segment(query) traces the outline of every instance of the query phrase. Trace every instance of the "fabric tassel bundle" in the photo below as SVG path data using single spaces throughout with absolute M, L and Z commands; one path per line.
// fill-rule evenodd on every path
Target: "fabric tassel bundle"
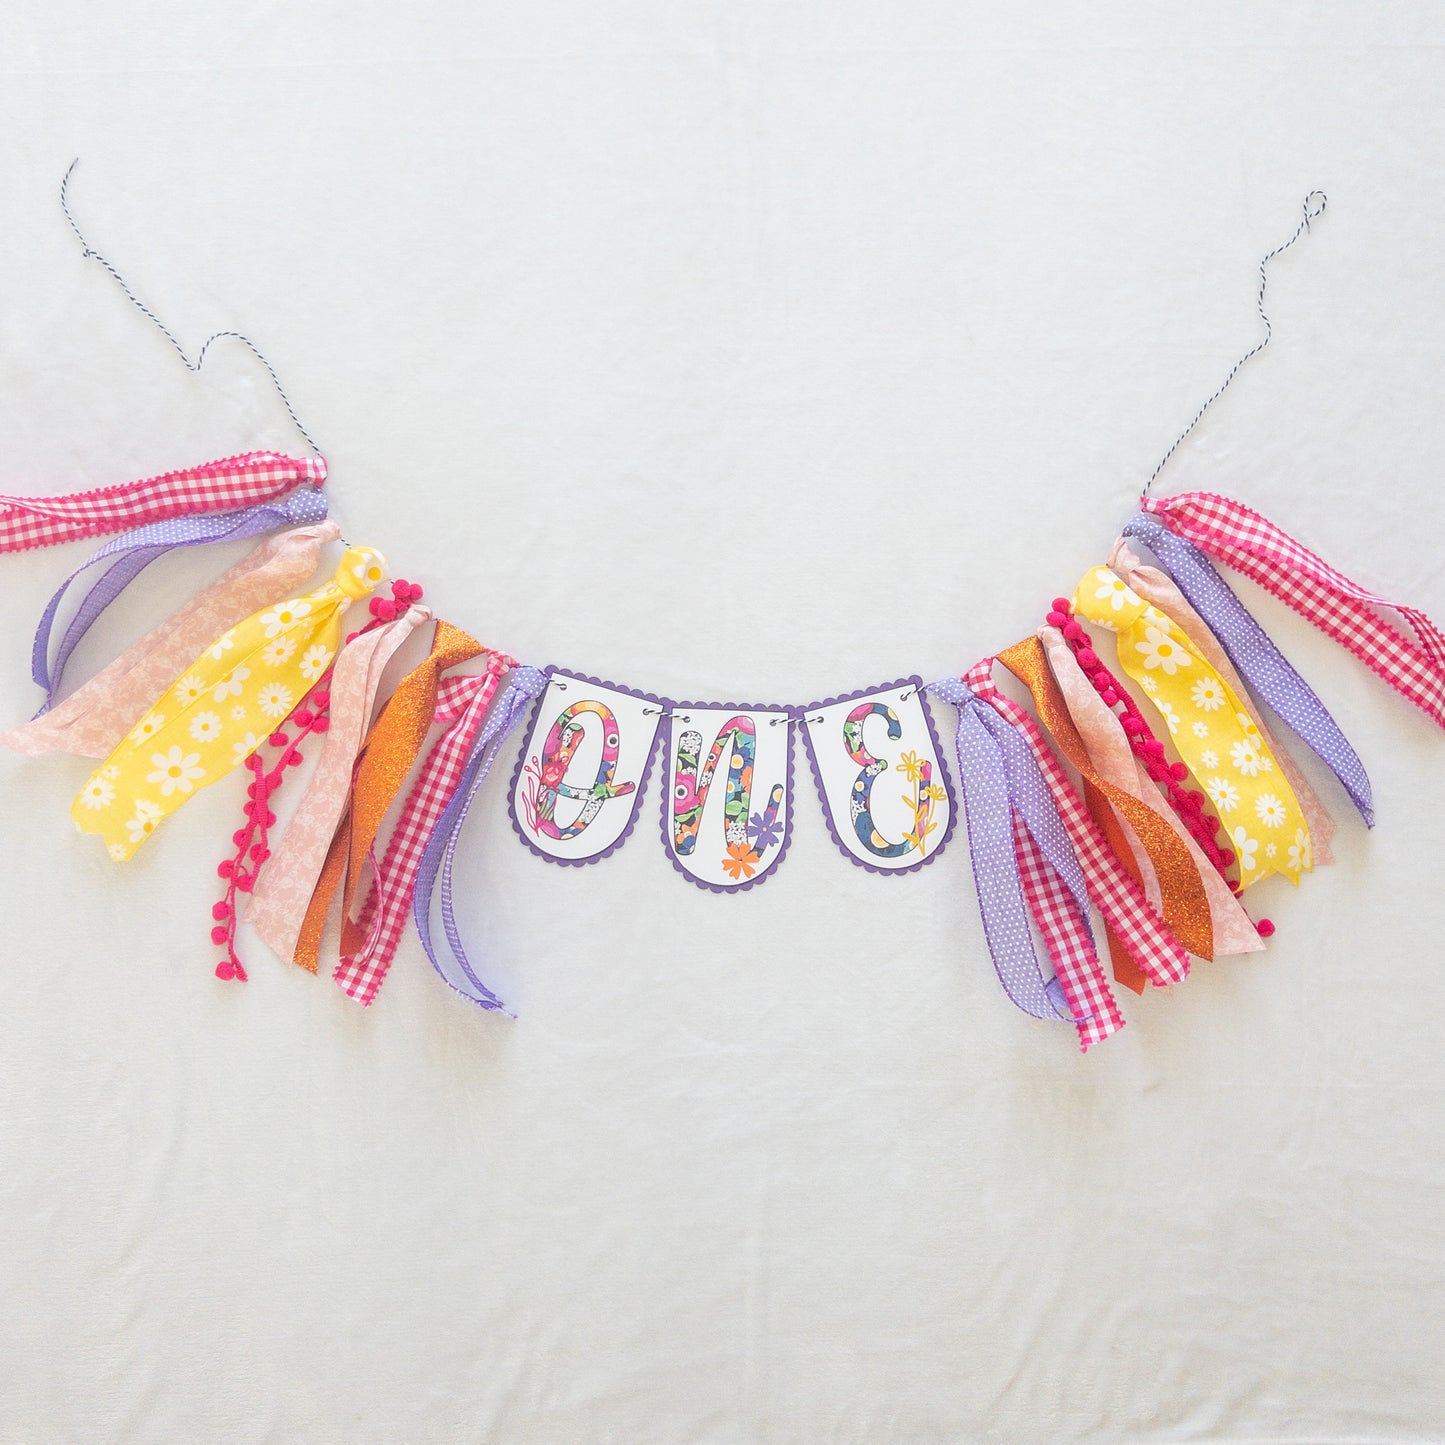
M 1336 821 L 1287 748 L 1297 738 L 1323 762 L 1367 827 L 1375 823 L 1374 800 L 1365 768 L 1329 712 L 1215 568 L 1230 567 L 1281 598 L 1445 728 L 1445 636 L 1423 613 L 1370 594 L 1252 509 L 1211 493 L 1145 500 L 1101 564 L 1052 603 L 1036 632 L 950 679 L 870 690 L 802 708 L 667 703 L 574 673 L 528 667 L 431 614 L 413 583 L 393 581 L 391 599 L 372 596 L 385 572 L 379 552 L 347 547 L 329 579 L 302 591 L 339 529 L 326 518 L 324 461 L 251 453 L 160 477 L 68 497 L 0 499 L 0 551 L 121 532 L 76 568 L 43 609 L 32 655 L 41 711 L 0 740 L 23 754 L 60 751 L 100 761 L 71 808 L 78 829 L 99 835 L 116 861 L 128 859 L 187 798 L 240 769 L 250 780 L 232 854 L 217 867 L 226 892 L 211 910 L 222 978 L 245 979 L 236 933 L 243 918 L 277 957 L 329 975 L 349 999 L 370 1006 L 388 974 L 410 914 L 433 968 L 450 989 L 487 1010 L 504 1010 L 457 922 L 453 877 L 464 824 L 507 740 L 531 713 L 536 738 L 566 737 L 566 747 L 524 742 L 512 784 L 579 801 L 577 818 L 552 843 L 569 844 L 611 808 L 611 840 L 567 862 L 595 862 L 630 835 L 661 719 L 678 781 L 669 805 L 689 809 L 689 853 L 709 817 L 694 754 L 708 739 L 694 713 L 713 714 L 716 759 L 729 754 L 728 858 L 781 859 L 791 819 L 791 729 L 819 748 L 836 704 L 853 784 L 851 830 L 874 848 L 854 861 L 920 867 L 943 847 L 922 848 L 922 824 L 894 843 L 873 814 L 872 784 L 889 766 L 862 732 L 882 718 L 916 810 L 952 806 L 943 760 L 900 742 L 909 719 L 928 744 L 924 692 L 957 709 L 953 753 L 985 940 L 1004 995 L 1030 1017 L 1069 1024 L 1086 1051 L 1124 1027 L 1113 982 L 1138 992 L 1180 984 L 1198 960 L 1260 952 L 1274 925 L 1247 912 L 1246 891 L 1276 874 L 1297 884 L 1331 858 Z M 118 595 L 172 549 L 259 538 L 251 553 L 68 696 L 76 648 Z M 290 825 L 275 835 L 274 794 L 314 737 L 324 741 Z M 774 759 L 768 809 L 746 817 L 768 744 L 784 750 L 786 770 Z M 387 690 L 393 659 L 428 626 L 428 652 Z M 590 787 L 569 772 L 591 739 L 601 759 Z M 646 749 L 626 751 L 622 718 L 653 731 Z M 605 700 L 547 700 L 583 684 L 600 690 Z M 1023 691 L 1031 708 L 999 689 L 997 663 Z M 348 630 L 348 609 L 370 597 L 365 624 Z M 339 912 L 340 941 L 327 957 L 328 921 Z M 812 755 L 825 810 L 829 774 Z M 669 728 L 677 711 L 687 727 L 675 749 Z

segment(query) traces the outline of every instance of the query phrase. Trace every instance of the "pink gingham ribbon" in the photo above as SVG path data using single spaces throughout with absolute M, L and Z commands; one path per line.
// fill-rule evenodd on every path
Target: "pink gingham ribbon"
M 343 956 L 333 974 L 337 986 L 362 1005 L 369 1005 L 380 990 L 405 930 L 420 861 L 431 834 L 457 788 L 476 739 L 510 659 L 503 654 L 489 653 L 486 673 L 445 677 L 439 682 L 434 720 L 448 729 L 433 745 L 410 791 L 380 864 L 374 865 L 375 881 L 360 910 L 360 920 L 366 931 L 364 942 L 352 954 Z
M 1081 1050 L 1086 1051 L 1124 1027 L 1112 990 L 1100 964 L 1091 931 L 1072 894 L 1016 811 L 1013 819 L 1016 857 L 1025 899 L 1047 949 L 1069 1003 L 1075 1013 Z
M 323 457 L 297 458 L 279 452 L 255 451 L 144 479 L 78 493 L 45 497 L 0 496 L 0 552 L 19 551 L 117 532 L 183 515 L 247 508 L 271 500 L 304 483 L 320 488 L 328 469 Z
M 1445 727 L 1445 635 L 1422 611 L 1375 596 L 1343 575 L 1266 518 L 1228 497 L 1193 491 L 1168 498 L 1143 498 L 1142 506 L 1175 533 L 1272 593 L 1357 657 L 1440 726 Z M 1393 611 L 1411 627 L 1418 641 L 1412 642 L 1381 616 L 1377 609 Z
M 1189 954 L 1146 900 L 1143 891 L 1114 853 L 1046 740 L 1041 728 L 1025 709 L 999 691 L 992 680 L 993 657 L 978 662 L 963 676 L 970 689 L 1026 738 L 1053 794 L 1083 871 L 1089 896 L 1123 945 L 1154 984 L 1164 986 L 1182 981 L 1189 973 Z

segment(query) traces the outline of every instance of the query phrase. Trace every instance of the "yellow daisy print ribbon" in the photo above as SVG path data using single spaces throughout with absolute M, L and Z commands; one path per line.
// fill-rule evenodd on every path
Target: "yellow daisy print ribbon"
M 79 831 L 100 834 L 116 862 L 129 859 L 163 820 L 197 792 L 242 764 L 283 722 L 334 659 L 342 638 L 342 617 L 352 602 L 368 595 L 385 577 L 385 560 L 373 549 L 348 548 L 332 580 L 309 594 L 277 603 L 237 624 L 208 648 L 156 703 L 90 778 L 71 807 Z
M 1289 783 L 1241 700 L 1177 625 L 1142 598 L 1112 569 L 1098 566 L 1087 574 L 1072 599 L 1077 615 L 1117 633 L 1119 660 L 1125 672 L 1138 684 L 1167 725 L 1176 752 L 1218 812 L 1238 861 L 1241 888 L 1277 872 L 1296 881 L 1313 867 L 1307 821 Z

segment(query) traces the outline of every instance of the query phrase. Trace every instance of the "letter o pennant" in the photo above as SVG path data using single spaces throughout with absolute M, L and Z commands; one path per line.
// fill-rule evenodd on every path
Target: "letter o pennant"
M 615 685 L 553 668 L 548 670 L 548 686 L 540 698 L 514 774 L 509 806 L 514 827 L 533 852 L 552 862 L 573 866 L 597 861 L 623 843 L 634 826 L 665 706 L 660 700 Z

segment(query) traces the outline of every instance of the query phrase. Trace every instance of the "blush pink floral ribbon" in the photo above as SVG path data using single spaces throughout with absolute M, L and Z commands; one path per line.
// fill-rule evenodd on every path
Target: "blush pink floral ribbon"
M 342 649 L 336 661 L 330 687 L 329 725 L 320 761 L 296 813 L 256 881 L 246 916 L 278 958 L 294 960 L 301 929 L 334 835 L 347 809 L 355 763 L 361 751 L 385 667 L 414 630 L 431 619 L 430 609 L 414 604 L 397 618 L 354 637 Z
M 0 743 L 28 756 L 57 751 L 100 760 L 108 756 L 159 697 L 206 647 L 245 618 L 295 592 L 316 570 L 322 546 L 340 537 L 336 523 L 327 521 L 268 537 L 229 570 L 71 695 L 35 720 L 0 735 Z
M 254 451 L 153 477 L 78 493 L 42 497 L 0 496 L 0 552 L 18 551 L 123 531 L 178 516 L 241 509 L 277 498 L 300 484 L 321 487 L 327 475 L 326 461 L 320 456 L 302 459 L 271 451 Z
M 1034 718 L 1020 705 L 998 690 L 992 679 L 993 657 L 981 660 L 965 675 L 964 682 L 1026 740 L 1057 803 L 1059 814 L 1073 844 L 1091 898 L 1118 939 L 1153 984 L 1163 987 L 1183 980 L 1190 970 L 1189 954 L 1148 901 L 1137 881 L 1130 875 L 1089 813 L 1085 802 L 1068 777 Z
M 366 1007 L 375 1000 L 397 952 L 411 908 L 418 869 L 429 838 L 455 793 L 500 683 L 503 669 L 499 664 L 483 673 L 444 677 L 438 686 L 434 721 L 447 729 L 432 746 L 408 793 L 401 815 L 379 863 L 373 856 L 373 880 L 357 911 L 364 939 L 353 949 L 344 951 L 332 978 L 344 993 Z M 495 654 L 488 661 L 505 661 Z
M 65 668 L 76 647 L 99 617 L 145 569 L 174 549 L 241 540 L 281 528 L 313 525 L 326 520 L 328 509 L 325 494 L 308 488 L 277 501 L 259 504 L 244 511 L 174 518 L 145 526 L 107 543 L 77 568 L 52 596 L 40 620 L 32 648 L 32 677 L 47 694 L 39 713 L 49 710 L 60 693 Z M 53 661 L 50 657 L 50 641 L 56 617 L 69 589 L 88 569 L 109 558 L 111 564 L 92 585 L 66 629 Z
M 1423 611 L 1376 596 L 1349 579 L 1262 515 L 1232 499 L 1211 493 L 1191 492 L 1168 498 L 1145 497 L 1141 505 L 1174 533 L 1272 593 L 1351 653 L 1441 726 L 1445 728 L 1445 635 Z M 1413 631 L 1417 640 L 1413 643 L 1379 614 L 1381 610 L 1396 612 Z

